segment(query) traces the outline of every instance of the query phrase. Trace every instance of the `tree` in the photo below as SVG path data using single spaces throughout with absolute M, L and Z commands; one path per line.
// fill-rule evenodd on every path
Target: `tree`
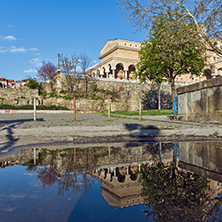
M 81 53 L 79 57 L 80 58 L 80 62 L 81 74 L 83 74 L 85 79 L 85 97 L 87 96 L 88 86 L 88 82 L 87 73 L 86 73 L 88 68 L 89 68 L 91 63 L 91 59 L 84 53 Z
M 37 78 L 41 79 L 45 81 L 49 81 L 51 86 L 51 90 L 53 91 L 54 89 L 54 85 L 56 78 L 57 72 L 57 68 L 52 62 L 48 61 L 47 64 L 43 59 L 41 67 L 37 69 Z
M 197 32 L 198 36 L 202 41 L 204 45 L 208 50 L 213 51 L 222 56 L 222 48 L 217 45 L 217 41 L 222 41 L 222 0 L 140 0 L 119 0 L 118 3 L 123 5 L 120 8 L 125 17 L 126 17 L 131 21 L 131 25 L 139 30 L 144 29 L 149 29 L 152 21 L 159 14 L 165 15 L 169 9 L 173 15 L 181 16 L 179 20 L 173 22 L 171 21 L 167 26 L 169 30 L 176 25 L 181 21 L 189 22 L 193 24 L 192 28 Z M 181 40 L 184 36 L 180 36 Z M 192 38 L 189 39 L 192 40 Z
M 139 172 L 141 182 L 143 187 L 142 190 L 142 196 L 144 196 L 144 204 L 148 207 L 144 211 L 147 217 L 152 216 L 155 221 L 209 221 L 210 218 L 214 217 L 217 213 L 218 204 L 221 205 L 221 199 L 212 198 L 209 184 L 209 180 L 197 174 L 187 171 L 182 170 L 177 167 L 176 159 L 174 158 L 172 162 L 168 165 L 160 162 L 152 164 L 152 166 L 146 165 L 142 165 L 141 172 Z
M 155 82 L 160 83 L 163 81 L 168 81 L 171 86 L 172 94 L 172 101 L 175 96 L 175 78 L 178 76 L 183 74 L 200 75 L 204 65 L 205 60 L 204 51 L 201 43 L 196 36 L 196 31 L 192 30 L 192 25 L 182 22 L 178 23 L 178 25 L 168 30 L 167 24 L 172 21 L 180 19 L 178 17 L 169 13 L 164 15 L 161 14 L 155 17 L 157 19 L 152 21 L 153 23 L 150 34 L 150 41 L 144 41 L 141 45 L 141 49 L 139 53 L 140 61 L 137 66 L 137 70 L 136 74 L 142 82 L 146 81 L 148 79 Z M 183 39 L 179 38 L 184 35 Z M 193 37 L 191 42 L 190 37 Z
M 70 95 L 72 96 L 76 94 L 75 93 L 74 88 L 79 84 L 79 80 L 77 70 L 77 66 L 79 63 L 79 57 L 75 54 L 73 54 L 70 60 L 68 56 L 66 56 L 61 58 L 60 63 L 61 73 L 64 74 L 64 78 L 61 79 L 63 87 L 65 87 Z
M 32 76 L 28 77 L 27 82 L 26 84 L 25 82 L 25 86 L 26 86 L 31 89 L 40 89 L 41 86 L 37 81 L 35 77 L 30 77 Z

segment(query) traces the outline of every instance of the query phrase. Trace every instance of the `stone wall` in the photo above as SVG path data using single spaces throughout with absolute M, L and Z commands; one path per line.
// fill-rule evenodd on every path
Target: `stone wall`
M 76 100 L 77 104 L 77 111 L 88 112 L 96 112 L 106 110 L 108 109 L 108 100 L 111 96 L 109 94 L 101 93 L 101 91 L 109 90 L 110 91 L 115 92 L 114 98 L 111 98 L 111 110 L 114 111 L 119 110 L 134 111 L 138 110 L 139 106 L 139 100 L 141 97 L 142 105 L 142 109 L 146 110 L 149 109 L 154 109 L 158 107 L 155 101 L 158 101 L 158 89 L 157 85 L 149 83 L 145 83 L 141 84 L 138 82 L 127 81 L 121 80 L 111 80 L 102 79 L 98 80 L 92 80 L 88 82 L 88 95 L 99 94 L 100 99 L 92 99 L 90 95 L 87 99 L 81 98 Z M 0 98 L 0 102 L 6 104 L 14 104 L 18 105 L 33 104 L 33 96 L 37 97 L 37 104 L 50 105 L 65 106 L 70 109 L 73 109 L 73 100 L 67 100 L 63 98 L 50 98 L 44 99 L 38 95 L 38 90 L 32 90 L 25 87 L 18 89 L 0 88 Z M 161 109 L 168 109 L 172 108 L 171 103 L 171 90 L 169 84 L 163 83 L 161 86 Z M 85 82 L 82 78 L 78 86 L 78 90 L 84 92 L 85 88 Z M 47 84 L 43 84 L 45 89 L 48 90 Z M 95 87 L 100 90 L 95 91 Z
M 222 77 L 219 77 L 212 79 L 201 82 L 187 86 L 181 87 L 177 89 L 178 99 L 178 116 L 183 116 L 185 120 L 189 121 L 210 122 L 222 122 Z
M 149 109 L 155 109 L 156 105 L 155 100 L 158 101 L 158 89 L 157 85 L 149 83 L 145 83 L 141 84 L 139 82 L 135 82 L 120 80 L 101 79 L 97 80 L 93 80 L 88 82 L 88 95 L 93 94 L 93 90 L 95 90 L 95 86 L 97 89 L 104 90 L 115 91 L 115 98 L 111 100 L 111 110 L 114 111 L 118 110 L 137 111 L 139 107 L 139 100 L 141 97 L 142 105 L 142 109 L 146 110 Z M 91 112 L 95 112 L 102 111 L 108 109 L 108 99 L 111 97 L 108 95 L 100 95 L 101 99 L 94 100 L 92 99 L 77 99 L 77 111 Z M 160 88 L 161 92 L 161 109 L 172 109 L 171 100 L 171 89 L 169 84 L 163 83 Z M 73 100 L 65 100 L 61 98 L 48 98 L 50 99 L 45 99 L 39 102 L 40 104 L 49 105 L 57 105 L 66 106 L 70 109 L 74 108 L 73 107 Z M 79 90 L 84 91 L 85 87 L 85 83 L 82 79 L 79 84 Z M 95 93 L 100 94 L 97 90 Z
M 26 87 L 22 87 L 18 89 L 10 88 L 1 88 L 0 86 L 0 104 L 7 104 L 20 105 L 33 104 L 33 98 L 39 96 L 38 94 L 38 90 L 36 89 L 30 89 Z

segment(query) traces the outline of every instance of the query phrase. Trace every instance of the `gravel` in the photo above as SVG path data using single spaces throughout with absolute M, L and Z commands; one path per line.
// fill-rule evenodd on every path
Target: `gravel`
M 142 138 L 148 139 L 171 140 L 176 140 L 199 139 L 197 140 L 208 139 L 222 139 L 222 129 L 221 125 L 214 125 L 182 122 L 178 121 L 172 121 L 166 116 L 152 116 L 143 117 L 142 121 L 135 117 L 125 118 L 112 117 L 108 121 L 108 117 L 102 114 L 85 114 L 77 113 L 76 117 L 77 121 L 73 121 L 73 113 L 58 113 L 37 113 L 37 121 L 33 121 L 33 114 L 25 113 L 0 113 L 0 154 L 6 152 L 15 147 L 33 144 L 54 143 L 62 142 L 83 143 L 96 142 L 100 141 L 104 142 L 127 141 L 138 141 Z

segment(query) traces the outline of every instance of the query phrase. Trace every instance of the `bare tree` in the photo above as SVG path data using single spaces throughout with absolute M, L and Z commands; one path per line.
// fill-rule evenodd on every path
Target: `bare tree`
M 180 19 L 176 21 L 177 23 L 184 20 L 195 25 L 191 26 L 196 30 L 198 34 L 202 41 L 206 43 L 205 46 L 208 50 L 216 52 L 218 55 L 222 56 L 222 48 L 218 46 L 218 41 L 222 42 L 222 0 L 140 0 L 119 0 L 118 2 L 121 6 L 120 10 L 126 18 L 127 17 L 131 22 L 131 25 L 139 30 L 144 29 L 149 29 L 155 16 L 161 14 L 166 14 L 169 10 L 176 15 L 180 15 Z M 168 24 L 169 29 L 173 27 L 175 23 Z M 183 38 L 183 36 L 180 37 Z
M 87 71 L 91 64 L 91 60 L 85 53 L 81 53 L 79 57 L 80 60 L 78 61 L 80 62 L 81 74 L 85 75 L 84 76 L 85 82 L 85 97 L 87 96 L 88 86 L 88 82 Z
M 71 96 L 75 95 L 75 87 L 77 87 L 79 83 L 79 80 L 77 70 L 77 66 L 79 63 L 79 57 L 75 54 L 73 54 L 70 60 L 68 56 L 63 57 L 60 59 L 60 63 L 61 73 L 64 74 L 61 81 L 64 88 L 66 88 L 68 92 Z

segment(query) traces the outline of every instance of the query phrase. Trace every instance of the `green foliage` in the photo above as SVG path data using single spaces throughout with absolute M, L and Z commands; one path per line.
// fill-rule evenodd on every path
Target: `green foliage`
M 65 96 L 61 97 L 64 98 L 66 100 L 71 100 L 75 97 L 73 96 Z
M 54 98 L 54 97 L 58 98 L 57 93 L 55 91 L 51 91 L 48 95 L 49 95 L 49 98 Z
M 47 92 L 43 89 L 40 89 L 40 90 L 39 94 L 43 97 L 44 100 L 47 96 Z
M 34 106 L 32 105 L 17 105 L 19 106 L 8 104 L 0 104 L 0 109 L 5 109 L 22 110 L 33 110 L 34 108 Z M 66 106 L 62 106 L 48 105 L 50 106 L 42 105 L 37 105 L 36 108 L 38 110 L 69 110 Z
M 208 203 L 209 197 L 208 193 L 210 188 L 208 179 L 191 172 L 185 171 L 177 168 L 175 158 L 169 165 L 159 162 L 155 163 L 151 166 L 143 165 L 140 173 L 140 179 L 142 183 L 142 194 L 144 197 L 144 203 L 149 208 L 145 211 L 148 216 L 152 215 L 156 221 L 203 221 L 202 219 L 205 215 L 204 208 L 205 210 Z M 152 207 L 152 211 L 148 210 Z
M 35 78 L 29 77 L 28 82 L 24 85 L 31 89 L 39 89 L 40 87 L 40 85 Z
M 156 110 L 152 109 L 154 110 L 142 110 L 141 113 L 143 116 L 150 116 L 165 115 L 173 115 L 173 110 Z M 111 114 L 125 115 L 128 116 L 137 116 L 139 115 L 139 111 L 112 111 Z
M 61 91 L 58 93 L 63 94 L 67 94 L 67 91 L 63 90 L 59 90 Z
M 171 85 L 172 93 L 172 97 L 176 96 L 175 95 L 175 90 L 174 83 L 176 77 L 185 74 L 200 75 L 204 67 L 206 58 L 204 56 L 204 52 L 201 41 L 200 43 L 197 33 L 191 28 L 192 24 L 185 23 L 181 22 L 176 26 L 170 29 L 165 25 L 180 19 L 180 16 L 173 15 L 169 13 L 157 15 L 152 24 L 152 28 L 150 34 L 150 40 L 142 43 L 140 53 L 139 51 L 140 61 L 137 66 L 137 75 L 141 81 L 145 81 L 148 79 L 152 81 L 160 83 L 164 81 L 168 81 Z M 191 42 L 191 36 L 193 39 Z

